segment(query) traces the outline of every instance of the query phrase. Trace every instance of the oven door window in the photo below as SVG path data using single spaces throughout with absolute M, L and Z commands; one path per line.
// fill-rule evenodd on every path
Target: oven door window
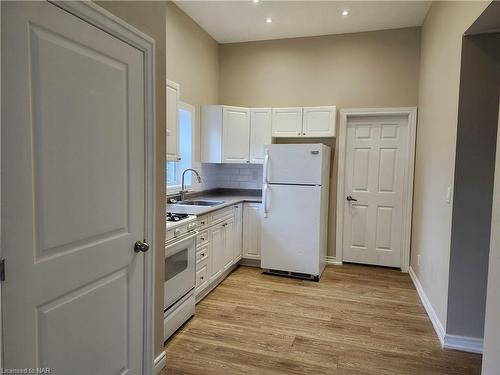
M 168 281 L 180 273 L 188 269 L 189 261 L 188 256 L 189 250 L 188 246 L 179 251 L 169 257 L 165 258 L 165 282 Z

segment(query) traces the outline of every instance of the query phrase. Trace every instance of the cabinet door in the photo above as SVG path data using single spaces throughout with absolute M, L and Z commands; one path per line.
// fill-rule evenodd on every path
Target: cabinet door
M 308 137 L 335 137 L 336 123 L 336 106 L 322 106 L 320 107 L 305 107 L 303 110 L 303 136 Z
M 225 243 L 224 236 L 225 228 L 222 223 L 216 225 L 209 230 L 210 235 L 211 253 L 209 257 L 210 261 L 210 265 L 209 270 L 210 275 L 209 279 L 211 283 L 215 279 L 222 273 L 223 265 L 223 255 Z
M 260 259 L 261 247 L 261 203 L 244 203 L 243 220 L 243 258 L 256 259 Z
M 250 112 L 248 108 L 232 107 L 224 106 L 223 111 L 223 143 L 222 147 L 223 151 L 223 163 L 249 163 L 249 148 L 250 126 Z
M 175 161 L 179 160 L 179 134 L 178 113 L 179 91 L 179 85 L 174 82 L 167 80 L 166 99 L 166 111 L 167 145 L 167 160 L 173 160 Z
M 242 257 L 242 241 L 243 231 L 242 233 L 243 225 L 242 221 L 243 219 L 243 205 L 244 204 L 240 203 L 234 206 L 234 219 L 235 223 L 234 230 L 234 236 L 233 259 L 233 264 L 238 262 Z
M 250 110 L 250 163 L 263 164 L 264 158 L 264 145 L 272 142 L 271 132 L 272 118 L 272 110 L 269 108 L 256 108 Z
M 291 107 L 293 108 L 274 108 L 272 111 L 272 137 L 298 137 L 302 136 L 302 108 Z
M 224 228 L 224 240 L 223 263 L 223 271 L 227 270 L 233 263 L 233 258 L 235 242 L 234 237 L 235 239 L 235 226 L 234 219 L 231 219 L 223 224 Z

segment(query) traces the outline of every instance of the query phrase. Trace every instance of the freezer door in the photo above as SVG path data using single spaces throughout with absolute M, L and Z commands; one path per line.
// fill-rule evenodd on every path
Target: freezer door
M 324 145 L 320 144 L 274 144 L 267 145 L 265 151 L 264 182 L 270 183 L 293 184 L 298 184 L 321 185 L 322 170 L 324 155 Z
M 268 184 L 263 199 L 263 209 L 265 213 L 263 219 L 261 239 L 261 268 L 303 273 L 315 275 L 320 274 L 320 247 L 321 225 L 320 214 L 321 186 L 274 185 Z

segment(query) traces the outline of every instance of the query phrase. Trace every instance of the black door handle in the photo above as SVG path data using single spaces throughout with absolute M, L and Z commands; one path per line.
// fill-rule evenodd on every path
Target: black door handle
M 352 201 L 357 202 L 357 199 L 356 199 L 349 195 L 349 197 L 348 195 L 346 199 L 348 200 L 347 201 L 351 202 Z

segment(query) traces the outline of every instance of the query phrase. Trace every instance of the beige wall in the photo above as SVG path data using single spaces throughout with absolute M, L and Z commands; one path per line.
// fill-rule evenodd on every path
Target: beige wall
M 155 341 L 154 349 L 155 357 L 163 350 L 163 270 L 165 227 L 160 224 L 165 222 L 165 170 L 163 161 L 165 153 L 165 88 L 163 84 L 165 80 L 165 14 L 166 2 L 160 1 L 98 1 L 96 3 L 127 22 L 155 39 L 156 44 L 155 48 L 156 100 L 156 156 L 157 160 L 156 203 L 157 210 L 155 214 L 157 223 L 155 239 L 156 243 L 155 296 L 155 316 L 154 325 L 155 333 L 154 337 Z
M 457 124 L 462 36 L 465 31 L 487 6 L 489 2 L 435 2 L 432 6 L 426 18 L 422 30 L 417 137 L 414 194 L 411 264 L 442 325 L 446 327 L 452 210 L 451 204 L 446 203 L 447 188 L 453 186 Z M 420 254 L 420 266 L 416 259 Z
M 194 158 L 199 161 L 200 155 L 199 141 L 200 137 L 200 106 L 208 104 L 218 104 L 219 94 L 219 72 L 218 43 L 212 38 L 189 17 L 184 13 L 173 3 L 169 2 L 167 6 L 166 18 L 167 78 L 179 84 L 181 100 L 196 107 L 196 144 Z
M 267 41 L 229 44 L 220 45 L 220 103 L 229 105 L 254 106 L 296 106 L 337 105 L 338 109 L 353 107 L 381 107 L 416 106 L 418 97 L 418 81 L 420 34 L 419 27 L 393 30 Z M 331 185 L 329 225 L 329 255 L 335 256 L 335 228 L 337 156 L 335 152 Z M 326 143 L 333 147 L 335 140 L 318 139 L 313 141 Z M 298 140 L 280 139 L 280 143 Z

